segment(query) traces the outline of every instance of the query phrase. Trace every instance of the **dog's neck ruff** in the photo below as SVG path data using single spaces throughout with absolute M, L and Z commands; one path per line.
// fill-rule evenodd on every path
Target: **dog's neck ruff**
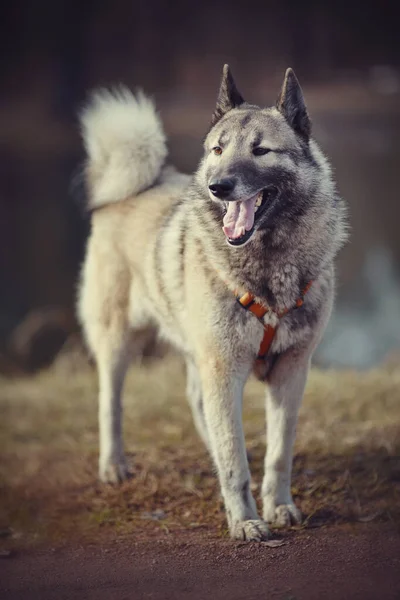
M 254 297 L 251 293 L 247 292 L 243 295 L 239 295 L 235 292 L 236 299 L 242 307 L 255 315 L 262 324 L 264 328 L 264 335 L 260 345 L 259 351 L 256 360 L 256 364 L 264 363 L 273 341 L 278 328 L 280 319 L 293 310 L 299 308 L 303 305 L 305 296 L 309 290 L 312 284 L 312 280 L 310 280 L 301 293 L 295 304 L 292 308 L 285 309 L 281 311 L 276 310 L 255 301 Z M 265 314 L 273 314 L 277 317 L 277 321 L 275 325 L 267 324 L 263 321 Z

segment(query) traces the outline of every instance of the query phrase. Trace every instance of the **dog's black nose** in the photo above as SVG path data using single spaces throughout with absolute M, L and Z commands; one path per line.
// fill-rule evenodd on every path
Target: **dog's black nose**
M 223 198 L 227 196 L 231 193 L 235 186 L 235 179 L 224 178 L 226 179 L 222 179 L 213 181 L 209 184 L 209 189 L 213 195 L 219 198 Z

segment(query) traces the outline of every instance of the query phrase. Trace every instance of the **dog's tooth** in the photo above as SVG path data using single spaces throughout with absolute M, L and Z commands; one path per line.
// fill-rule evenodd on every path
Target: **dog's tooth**
M 256 203 L 256 207 L 259 207 L 261 205 L 262 201 L 262 193 L 260 192 L 257 197 Z

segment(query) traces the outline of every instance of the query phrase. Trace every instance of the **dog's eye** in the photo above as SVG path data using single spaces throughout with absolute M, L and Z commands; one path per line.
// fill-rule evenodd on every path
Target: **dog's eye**
M 213 146 L 212 151 L 217 155 L 221 155 L 222 153 L 222 148 L 218 146 L 214 147 Z
M 261 156 L 266 154 L 270 152 L 270 149 L 261 147 L 257 147 L 253 149 L 253 155 L 256 156 Z

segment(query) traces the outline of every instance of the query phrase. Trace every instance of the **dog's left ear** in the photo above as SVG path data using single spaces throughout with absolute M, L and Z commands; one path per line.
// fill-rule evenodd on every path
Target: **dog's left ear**
M 277 108 L 283 115 L 294 130 L 303 137 L 308 140 L 311 133 L 311 122 L 308 114 L 303 95 L 300 85 L 293 70 L 289 67 L 286 72 L 280 96 L 277 102 Z
M 223 74 L 217 101 L 216 108 L 212 117 L 212 127 L 229 111 L 239 106 L 244 103 L 244 100 L 240 93 L 236 87 L 235 83 L 230 70 L 229 65 L 225 64 L 223 68 Z

